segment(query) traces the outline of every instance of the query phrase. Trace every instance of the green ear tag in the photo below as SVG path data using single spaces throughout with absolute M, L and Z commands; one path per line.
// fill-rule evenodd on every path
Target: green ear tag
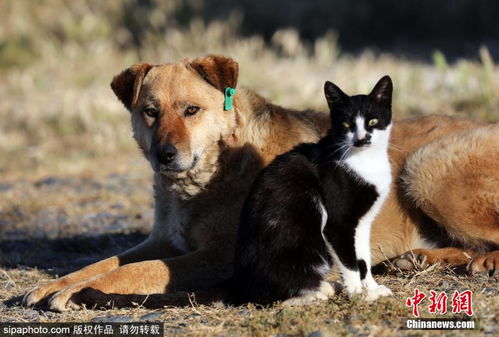
M 233 97 L 235 93 L 235 89 L 231 88 L 232 87 L 228 87 L 225 89 L 224 102 L 224 110 L 230 110 L 232 109 Z

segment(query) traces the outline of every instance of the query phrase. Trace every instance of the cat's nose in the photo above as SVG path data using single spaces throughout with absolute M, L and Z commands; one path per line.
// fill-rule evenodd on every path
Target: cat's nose
M 361 139 L 357 139 L 354 144 L 355 147 L 360 147 L 366 145 L 370 145 L 371 143 L 371 138 L 372 138 L 371 134 L 367 134 Z

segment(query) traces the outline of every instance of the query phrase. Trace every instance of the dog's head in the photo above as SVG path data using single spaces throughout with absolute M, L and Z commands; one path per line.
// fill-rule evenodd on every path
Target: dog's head
M 230 58 L 219 56 L 208 56 L 193 60 L 186 60 L 182 63 L 157 65 L 141 64 L 134 65 L 113 78 L 111 86 L 115 94 L 131 113 L 134 137 L 155 171 L 164 174 L 176 173 L 192 169 L 204 157 L 205 152 L 231 136 L 236 124 L 236 116 L 234 109 L 224 110 L 224 92 L 227 87 L 236 88 L 239 65 Z

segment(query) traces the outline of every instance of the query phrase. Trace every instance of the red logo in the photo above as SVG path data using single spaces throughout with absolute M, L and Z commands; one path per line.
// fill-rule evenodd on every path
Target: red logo
M 464 312 L 469 316 L 473 316 L 472 299 L 472 293 L 469 289 L 461 292 L 455 291 L 451 299 L 452 305 L 452 313 L 459 313 Z M 430 295 L 429 299 L 431 303 L 428 307 L 428 312 L 431 314 L 436 314 L 437 312 L 441 315 L 447 314 L 447 303 L 448 297 L 446 292 L 438 293 L 430 289 Z M 406 299 L 406 306 L 412 308 L 413 315 L 418 318 L 420 314 L 418 306 L 421 304 L 426 297 L 425 293 L 421 292 L 416 288 L 413 296 Z
M 448 298 L 446 293 L 444 291 L 437 295 L 436 291 L 430 290 L 430 292 L 431 296 L 429 298 L 431 302 L 431 303 L 428 308 L 429 308 L 429 313 L 435 314 L 437 311 L 442 315 L 444 315 L 447 311 L 447 300 Z
M 452 298 L 452 312 L 455 313 L 465 312 L 468 316 L 472 316 L 473 314 L 472 303 L 472 293 L 469 289 L 460 293 L 456 290 Z
M 407 298 L 406 303 L 407 306 L 413 308 L 413 314 L 415 317 L 419 317 L 419 313 L 418 306 L 423 300 L 426 296 L 424 293 L 418 291 L 420 290 L 416 288 L 414 292 L 414 296 L 409 298 Z

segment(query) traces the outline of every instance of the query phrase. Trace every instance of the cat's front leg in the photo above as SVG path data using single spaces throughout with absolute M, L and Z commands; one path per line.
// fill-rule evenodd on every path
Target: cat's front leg
M 352 297 L 356 295 L 360 295 L 363 291 L 363 286 L 360 278 L 360 274 L 358 270 L 352 270 L 342 266 L 341 268 L 339 263 L 338 265 L 345 289 L 349 297 Z
M 354 248 L 354 236 L 348 232 L 337 228 L 333 223 L 329 223 L 323 230 L 323 238 L 329 252 L 333 260 L 333 264 L 337 266 L 339 272 L 342 280 L 343 286 L 349 297 L 361 294 L 363 290 L 363 286 L 361 280 Z
M 355 269 L 357 267 L 352 265 L 351 268 L 348 267 L 343 263 L 342 258 L 340 258 L 334 250 L 334 248 L 330 248 L 330 252 L 333 258 L 333 262 L 338 268 L 338 270 L 342 279 L 343 286 L 349 297 L 360 295 L 363 291 L 363 287 L 360 276 L 359 270 Z
M 392 294 L 391 290 L 387 287 L 383 285 L 379 285 L 374 279 L 371 272 L 371 266 L 370 233 L 372 220 L 368 218 L 369 219 L 361 219 L 355 233 L 355 251 L 357 258 L 357 265 L 359 270 L 361 282 L 363 287 L 366 291 L 366 301 L 374 301 L 381 297 L 393 295 Z

